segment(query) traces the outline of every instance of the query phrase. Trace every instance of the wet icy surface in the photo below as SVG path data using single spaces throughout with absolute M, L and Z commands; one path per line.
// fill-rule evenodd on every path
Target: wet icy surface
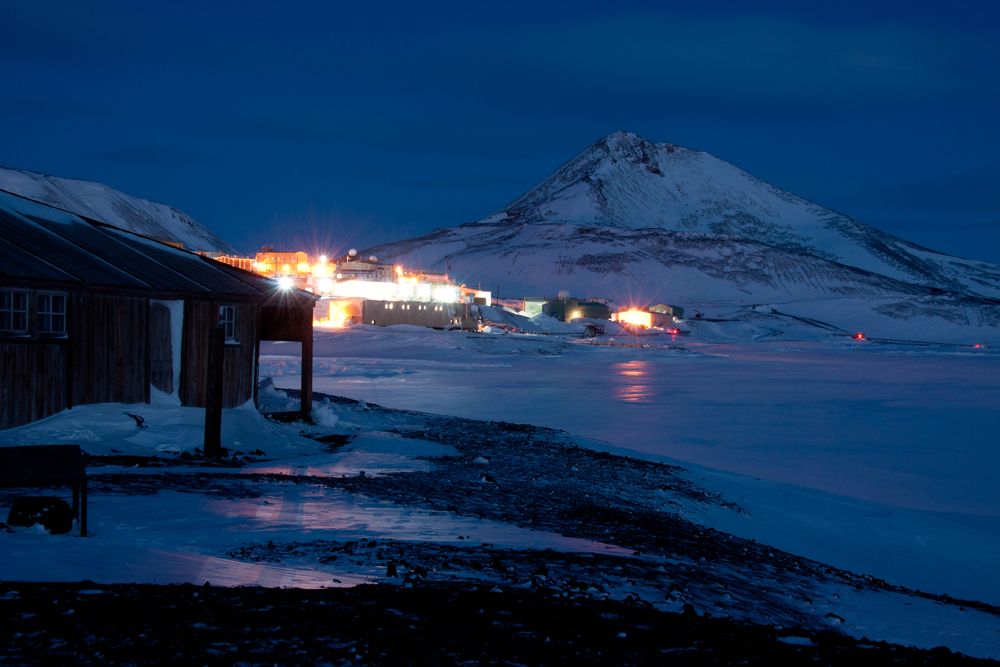
M 437 332 L 437 337 L 403 332 L 355 332 L 317 335 L 315 389 L 393 407 L 482 419 L 495 419 L 548 426 L 603 440 L 644 455 L 665 457 L 901 507 L 1000 518 L 1000 496 L 994 492 L 994 472 L 1000 465 L 994 434 L 1000 431 L 1000 355 L 941 348 L 854 345 L 850 342 L 791 341 L 727 344 L 649 337 L 618 348 L 557 337 L 520 338 Z M 279 386 L 297 387 L 297 360 L 264 357 L 261 375 L 274 375 Z M 286 345 L 263 346 L 262 355 L 286 350 Z
M 632 550 L 543 531 L 534 531 L 507 524 L 398 505 L 319 486 L 277 482 L 230 481 L 257 497 L 214 497 L 165 490 L 157 493 L 93 495 L 90 504 L 90 536 L 84 540 L 71 535 L 51 536 L 40 527 L 21 529 L 3 536 L 3 579 L 76 581 L 86 579 L 99 582 L 210 583 L 217 585 L 246 585 L 315 587 L 358 584 L 385 573 L 373 567 L 353 573 L 335 569 L 239 562 L 222 554 L 249 541 L 286 541 L 296 539 L 385 539 L 469 545 L 488 543 L 509 548 L 544 549 L 585 553 L 631 554 Z

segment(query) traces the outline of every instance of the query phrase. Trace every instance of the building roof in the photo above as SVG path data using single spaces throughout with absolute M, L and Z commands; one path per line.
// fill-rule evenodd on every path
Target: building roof
M 232 267 L 146 237 L 101 223 L 0 190 L 0 278 L 75 286 L 105 287 L 170 294 L 209 295 L 250 300 L 274 297 L 278 289 L 274 280 Z M 301 298 L 314 298 L 309 293 L 293 290 Z

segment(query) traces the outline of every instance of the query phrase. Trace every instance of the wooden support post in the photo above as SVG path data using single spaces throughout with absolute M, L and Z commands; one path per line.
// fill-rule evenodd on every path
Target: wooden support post
M 148 404 L 151 402 L 151 393 L 152 375 L 151 371 L 152 365 L 151 352 L 152 334 L 151 330 L 152 324 L 152 308 L 149 298 L 146 299 L 145 318 L 144 367 L 144 402 Z
M 259 399 L 259 388 L 260 380 L 259 376 L 260 356 L 260 339 L 258 335 L 255 343 L 254 358 L 253 387 L 252 393 L 254 405 L 259 408 L 260 404 Z M 257 330 L 259 333 L 259 326 Z
M 223 394 L 223 379 L 225 340 L 225 331 L 221 325 L 212 330 L 207 357 L 205 425 L 203 450 L 206 458 L 220 458 L 222 453 L 221 444 L 221 425 Z
M 88 501 L 87 480 L 83 479 L 80 483 L 80 512 L 79 516 L 80 534 L 81 537 L 87 537 L 88 533 Z
M 303 419 L 308 418 L 311 413 L 312 403 L 313 371 L 313 333 L 311 313 L 304 324 L 301 345 L 301 393 L 300 409 Z

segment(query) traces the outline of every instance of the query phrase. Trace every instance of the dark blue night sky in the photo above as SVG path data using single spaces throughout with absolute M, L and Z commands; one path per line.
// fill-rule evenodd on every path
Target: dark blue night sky
M 1000 263 L 1000 3 L 826 3 L 809 10 L 799 2 L 751 3 L 528 2 L 396 3 L 90 2 L 7 2 L 0 6 L 0 46 L 5 82 L 0 92 L 0 163 L 56 175 L 101 181 L 132 194 L 176 205 L 246 252 L 266 243 L 339 250 L 395 240 L 483 217 L 506 204 L 595 140 L 617 129 L 710 152 L 796 194 L 938 250 Z

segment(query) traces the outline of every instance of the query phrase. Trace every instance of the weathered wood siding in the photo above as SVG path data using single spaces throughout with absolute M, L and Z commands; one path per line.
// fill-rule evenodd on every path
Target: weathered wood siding
M 70 295 L 67 311 L 70 401 L 71 405 L 110 402 L 136 403 L 146 401 L 147 375 L 146 365 L 147 341 L 148 299 L 144 297 L 97 294 Z
M 153 303 L 150 307 L 150 383 L 158 389 L 169 394 L 174 391 L 172 342 L 171 335 L 171 313 L 167 306 L 161 303 Z
M 13 427 L 46 417 L 66 408 L 66 385 L 65 381 L 67 349 L 65 343 L 45 343 L 25 342 L 21 343 L 0 343 L 0 411 L 0 429 Z
M 312 340 L 312 302 L 300 307 L 281 307 L 185 298 L 179 379 L 171 374 L 172 359 L 167 312 L 162 306 L 151 308 L 149 296 L 67 291 L 67 336 L 57 339 L 27 339 L 7 338 L 0 340 L 0 410 L 0 429 L 35 421 L 75 405 L 110 402 L 133 403 L 148 401 L 150 383 L 168 392 L 174 384 L 184 405 L 204 407 L 209 338 L 218 323 L 219 304 L 235 306 L 235 341 L 225 344 L 223 406 L 236 407 L 255 397 L 258 347 L 262 332 L 273 340 Z M 303 373 L 303 385 L 311 384 L 309 373 Z
M 179 393 L 182 404 L 192 406 L 204 406 L 206 402 L 205 388 L 210 335 L 218 323 L 219 304 L 205 301 L 185 301 L 182 365 Z M 253 398 L 256 379 L 255 358 L 260 316 L 260 306 L 253 304 L 228 304 L 236 307 L 236 343 L 227 343 L 225 348 L 223 402 L 223 407 L 235 407 Z
M 147 380 L 146 361 L 147 340 L 146 335 L 148 301 L 145 297 L 71 293 L 67 295 L 67 336 L 59 339 L 8 339 L 0 343 L 0 377 L 3 383 L 0 389 L 0 428 L 7 428 L 43 418 L 73 405 L 108 402 L 135 403 L 145 401 Z
M 262 308 L 260 340 L 273 341 L 301 341 L 313 335 L 313 304 L 309 303 L 302 307 L 293 307 L 286 305 L 266 305 Z

